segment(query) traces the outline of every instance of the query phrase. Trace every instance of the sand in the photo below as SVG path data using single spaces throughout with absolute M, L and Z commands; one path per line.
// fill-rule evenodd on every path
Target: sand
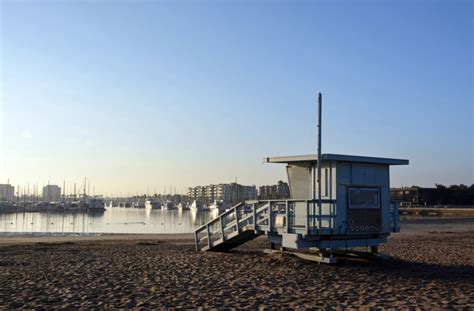
M 323 265 L 282 254 L 265 255 L 260 251 L 268 245 L 263 236 L 228 253 L 196 253 L 189 235 L 174 236 L 170 235 L 117 235 L 65 238 L 28 237 L 0 238 L 0 308 L 175 308 L 247 308 L 258 309 L 293 308 L 474 308 L 474 231 L 448 233 L 434 233 L 394 235 L 380 250 L 394 256 L 395 261 L 380 263 L 344 263 L 333 266 Z

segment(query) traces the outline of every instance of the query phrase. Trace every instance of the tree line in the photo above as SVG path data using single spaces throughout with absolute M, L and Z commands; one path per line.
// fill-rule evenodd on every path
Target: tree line
M 474 205 L 474 184 L 468 186 L 463 184 L 455 185 L 445 186 L 441 184 L 436 184 L 436 186 L 438 193 L 440 204 L 455 205 Z

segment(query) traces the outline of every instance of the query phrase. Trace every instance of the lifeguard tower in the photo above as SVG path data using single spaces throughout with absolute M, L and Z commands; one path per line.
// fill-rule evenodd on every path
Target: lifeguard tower
M 370 248 L 371 253 L 365 252 L 365 255 L 377 256 L 379 245 L 385 242 L 390 233 L 399 231 L 398 218 L 398 206 L 390 201 L 390 165 L 407 165 L 409 160 L 321 153 L 321 117 L 322 99 L 319 93 L 318 104 L 318 153 L 314 155 L 271 157 L 265 158 L 264 162 L 286 164 L 291 198 L 286 200 L 261 200 L 242 202 L 195 231 L 196 251 L 226 251 L 260 235 L 266 235 L 272 250 L 277 246 L 283 251 L 309 249 L 317 251 L 317 261 L 332 263 L 336 262 L 336 255 L 361 256 L 361 252 L 348 252 L 351 248 L 362 247 Z M 303 257 L 308 255 L 298 254 Z

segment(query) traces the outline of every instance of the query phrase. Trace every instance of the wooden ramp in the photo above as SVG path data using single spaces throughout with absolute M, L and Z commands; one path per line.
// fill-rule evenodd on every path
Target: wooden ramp
M 213 244 L 209 249 L 209 246 L 204 246 L 200 251 L 207 251 L 226 252 L 231 249 L 240 246 L 240 245 L 253 239 L 260 235 L 255 233 L 254 229 L 246 229 L 248 230 L 243 230 L 239 233 L 235 232 L 229 236 L 227 236 L 225 240 L 220 239 L 213 243 Z
M 196 251 L 210 251 L 225 252 L 255 238 L 260 235 L 264 234 L 260 225 L 268 223 L 268 206 L 263 206 L 257 209 L 255 206 L 247 207 L 244 203 L 240 203 L 220 215 L 195 231 Z

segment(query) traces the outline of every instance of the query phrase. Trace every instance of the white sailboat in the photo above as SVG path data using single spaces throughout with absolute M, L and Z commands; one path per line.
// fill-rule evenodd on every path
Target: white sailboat
M 144 204 L 146 209 L 160 209 L 161 207 L 160 203 L 157 200 L 153 199 L 147 199 Z
M 177 209 L 180 210 L 184 210 L 189 209 L 189 205 L 187 203 L 181 202 L 177 205 Z
M 205 204 L 204 206 L 199 200 L 194 200 L 190 207 L 190 210 L 195 211 L 202 211 L 206 210 Z
M 209 207 L 209 208 L 211 211 L 216 210 L 220 212 L 224 211 L 225 210 L 224 203 L 222 200 L 215 200 Z
M 164 210 L 171 210 L 175 208 L 174 204 L 169 200 L 167 200 L 163 203 L 162 208 Z

